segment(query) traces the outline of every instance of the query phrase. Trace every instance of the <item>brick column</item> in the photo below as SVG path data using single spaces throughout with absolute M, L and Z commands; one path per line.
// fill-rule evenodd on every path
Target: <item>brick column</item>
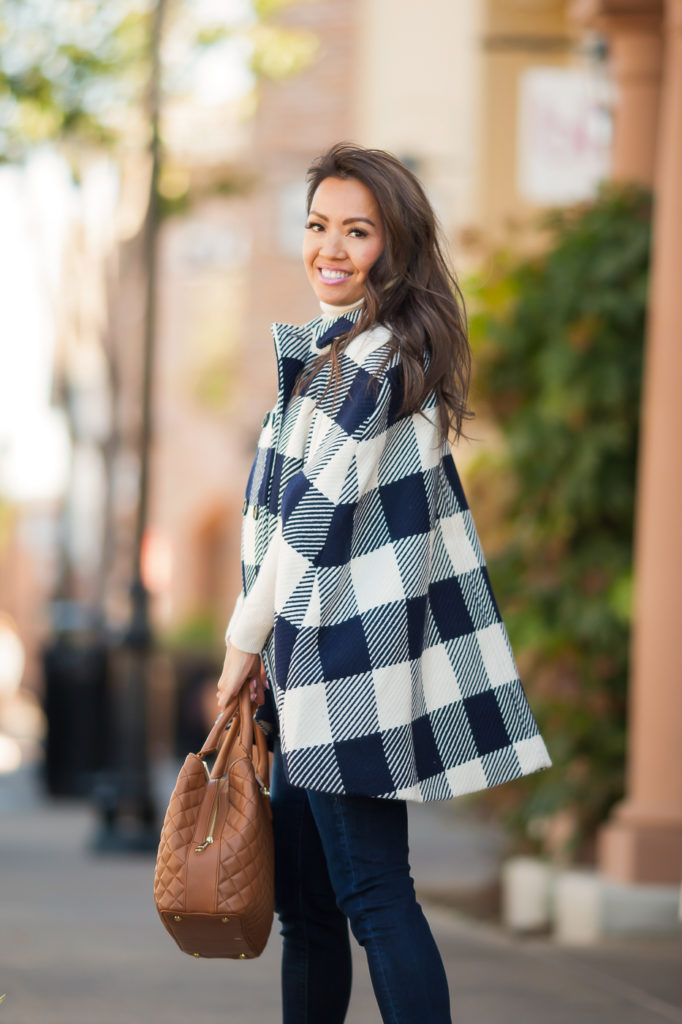
M 605 875 L 627 882 L 679 883 L 682 875 L 682 339 L 682 56 L 682 0 L 667 0 L 665 15 L 665 61 L 655 179 L 656 195 L 639 467 L 635 540 L 635 601 L 631 667 L 627 789 L 626 799 L 615 808 L 610 822 L 600 832 L 599 867 Z

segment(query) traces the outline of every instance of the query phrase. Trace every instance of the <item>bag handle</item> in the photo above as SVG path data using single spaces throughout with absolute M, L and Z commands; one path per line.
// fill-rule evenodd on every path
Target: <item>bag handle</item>
M 254 732 L 256 752 L 256 760 L 254 766 L 256 777 L 264 792 L 269 796 L 270 778 L 270 761 L 266 738 L 262 729 L 255 722 Z
M 207 755 L 216 753 L 220 744 L 223 732 L 227 728 L 235 713 L 238 705 L 238 696 L 231 700 L 224 710 L 217 717 L 205 742 L 197 756 L 203 758 Z
M 254 763 L 254 769 L 257 779 L 264 790 L 269 792 L 269 760 L 266 739 L 261 729 L 253 721 L 254 710 L 250 696 L 250 687 L 248 680 L 242 687 L 237 697 L 232 700 L 218 717 L 212 728 L 206 741 L 198 755 L 203 760 L 206 755 L 217 753 L 211 774 L 212 779 L 221 778 L 226 772 L 230 754 L 237 741 Z M 256 749 L 254 758 L 254 741 Z
M 240 711 L 236 711 L 231 724 L 227 732 L 214 763 L 210 776 L 211 780 L 220 779 L 226 774 L 230 755 L 235 745 L 240 733 L 241 718 Z

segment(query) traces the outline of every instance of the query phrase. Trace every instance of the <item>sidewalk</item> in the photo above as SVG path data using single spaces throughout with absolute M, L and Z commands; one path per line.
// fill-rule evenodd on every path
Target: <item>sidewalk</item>
M 158 920 L 152 898 L 153 857 L 104 857 L 87 852 L 95 821 L 89 806 L 81 802 L 49 804 L 40 799 L 29 777 L 0 778 L 0 994 L 8 993 L 0 1008 L 0 1024 L 188 1024 L 210 1024 L 224 1020 L 234 1024 L 276 1024 L 280 1019 L 278 981 L 279 937 L 275 926 L 264 956 L 252 962 L 195 961 L 177 951 Z M 682 939 L 619 942 L 579 951 L 556 948 L 549 939 L 514 939 L 494 925 L 472 921 L 434 903 L 424 904 L 445 961 L 452 993 L 453 1019 L 457 1024 L 644 1024 L 682 1021 Z M 488 880 L 502 841 L 494 828 L 477 824 L 467 813 L 449 804 L 411 808 L 412 864 L 418 889 L 444 893 L 450 884 L 479 886 Z M 355 985 L 347 1024 L 380 1024 L 362 951 L 354 944 Z

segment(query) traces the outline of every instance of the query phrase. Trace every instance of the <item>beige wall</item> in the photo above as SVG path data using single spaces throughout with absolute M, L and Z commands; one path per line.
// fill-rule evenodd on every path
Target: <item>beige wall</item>
M 476 41 L 480 33 L 483 7 L 479 0 L 422 0 L 417 6 L 410 0 L 364 0 L 359 9 L 359 65 L 355 93 L 355 116 L 358 140 L 366 145 L 388 149 L 400 157 L 416 159 L 415 169 L 423 180 L 448 236 L 458 227 L 478 220 L 481 195 L 476 185 L 476 156 L 480 143 L 481 61 Z
M 479 223 L 486 233 L 499 237 L 510 220 L 527 217 L 536 208 L 519 195 L 516 185 L 518 102 L 519 79 L 523 71 L 531 67 L 569 66 L 576 61 L 570 50 L 570 40 L 576 37 L 575 26 L 568 20 L 566 3 L 562 0 L 485 0 L 486 11 L 481 42 L 483 64 L 481 110 L 482 136 L 478 159 L 478 179 L 480 191 Z
M 516 172 L 517 96 L 520 75 L 527 67 L 571 65 L 576 59 L 570 48 L 577 30 L 568 20 L 563 0 L 420 0 L 417 16 L 412 0 L 363 0 L 359 8 L 359 61 L 355 93 L 357 137 L 364 144 L 386 148 L 400 156 L 413 157 L 448 236 L 453 240 L 455 263 L 468 264 L 469 258 L 463 240 L 481 232 L 499 240 L 508 222 L 526 216 L 535 209 L 517 193 Z

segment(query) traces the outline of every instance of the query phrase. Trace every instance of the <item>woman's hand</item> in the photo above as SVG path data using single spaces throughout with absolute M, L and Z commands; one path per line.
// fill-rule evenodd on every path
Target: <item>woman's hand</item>
M 228 643 L 224 664 L 217 688 L 217 699 L 221 711 L 225 709 L 232 699 L 237 697 L 244 683 L 251 681 L 251 699 L 260 705 L 264 702 L 264 688 L 268 687 L 262 669 L 260 655 L 242 651 Z

